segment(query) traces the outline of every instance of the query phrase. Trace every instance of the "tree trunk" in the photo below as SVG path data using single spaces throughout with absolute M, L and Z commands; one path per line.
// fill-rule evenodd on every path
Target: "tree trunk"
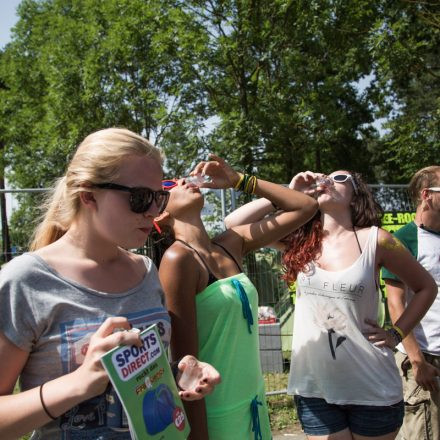
M 12 257 L 11 252 L 11 246 L 10 241 L 8 224 L 6 208 L 6 202 L 5 193 L 1 191 L 0 196 L 0 213 L 1 217 L 2 239 L 2 246 L 3 262 L 7 262 L 11 260 Z M 0 178 L 0 189 L 5 189 L 4 170 L 2 170 Z M 3 153 L 4 147 L 4 143 L 0 141 L 0 147 L 1 153 Z

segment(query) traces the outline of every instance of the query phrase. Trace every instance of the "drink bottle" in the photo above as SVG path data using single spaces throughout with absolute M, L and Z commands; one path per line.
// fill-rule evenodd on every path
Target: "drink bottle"
M 310 185 L 312 189 L 316 189 L 323 190 L 331 186 L 333 186 L 333 182 L 332 179 L 326 176 L 322 176 L 318 178 L 317 178 L 314 184 Z
M 192 175 L 194 176 L 189 176 L 185 178 L 185 182 L 190 183 L 194 183 L 192 184 L 199 185 L 205 183 L 211 182 L 210 176 L 200 174 Z

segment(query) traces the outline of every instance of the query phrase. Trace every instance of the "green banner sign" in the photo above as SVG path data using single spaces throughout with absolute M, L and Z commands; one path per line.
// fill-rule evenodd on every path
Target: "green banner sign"
M 415 212 L 403 211 L 394 211 L 392 212 L 385 212 L 382 219 L 382 228 L 392 233 L 414 220 L 415 216 Z M 384 325 L 391 325 L 388 311 L 386 305 L 386 294 L 385 285 L 380 275 L 380 286 L 382 293 L 382 302 L 381 307 L 379 313 L 379 324 Z
M 382 219 L 382 228 L 392 233 L 414 220 L 415 216 L 415 212 L 385 212 Z

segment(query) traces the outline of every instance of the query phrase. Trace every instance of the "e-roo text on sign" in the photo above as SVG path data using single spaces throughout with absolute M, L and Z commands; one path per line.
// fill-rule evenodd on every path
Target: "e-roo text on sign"
M 403 212 L 397 212 L 384 212 L 382 219 L 382 228 L 392 233 L 414 220 L 415 216 L 415 212 L 411 212 L 407 211 Z

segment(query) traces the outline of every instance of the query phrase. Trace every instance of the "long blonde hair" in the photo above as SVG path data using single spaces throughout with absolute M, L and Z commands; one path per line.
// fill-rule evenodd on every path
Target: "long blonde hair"
M 59 239 L 68 230 L 80 209 L 80 193 L 87 190 L 87 186 L 98 183 L 111 182 L 118 177 L 119 170 L 122 162 L 129 155 L 149 156 L 160 164 L 162 163 L 162 157 L 159 149 L 155 147 L 146 139 L 129 130 L 120 128 L 108 128 L 90 134 L 82 141 L 69 164 L 65 175 L 57 180 L 54 187 L 48 196 L 44 205 L 45 212 L 40 223 L 35 230 L 29 250 L 35 250 L 45 246 Z

